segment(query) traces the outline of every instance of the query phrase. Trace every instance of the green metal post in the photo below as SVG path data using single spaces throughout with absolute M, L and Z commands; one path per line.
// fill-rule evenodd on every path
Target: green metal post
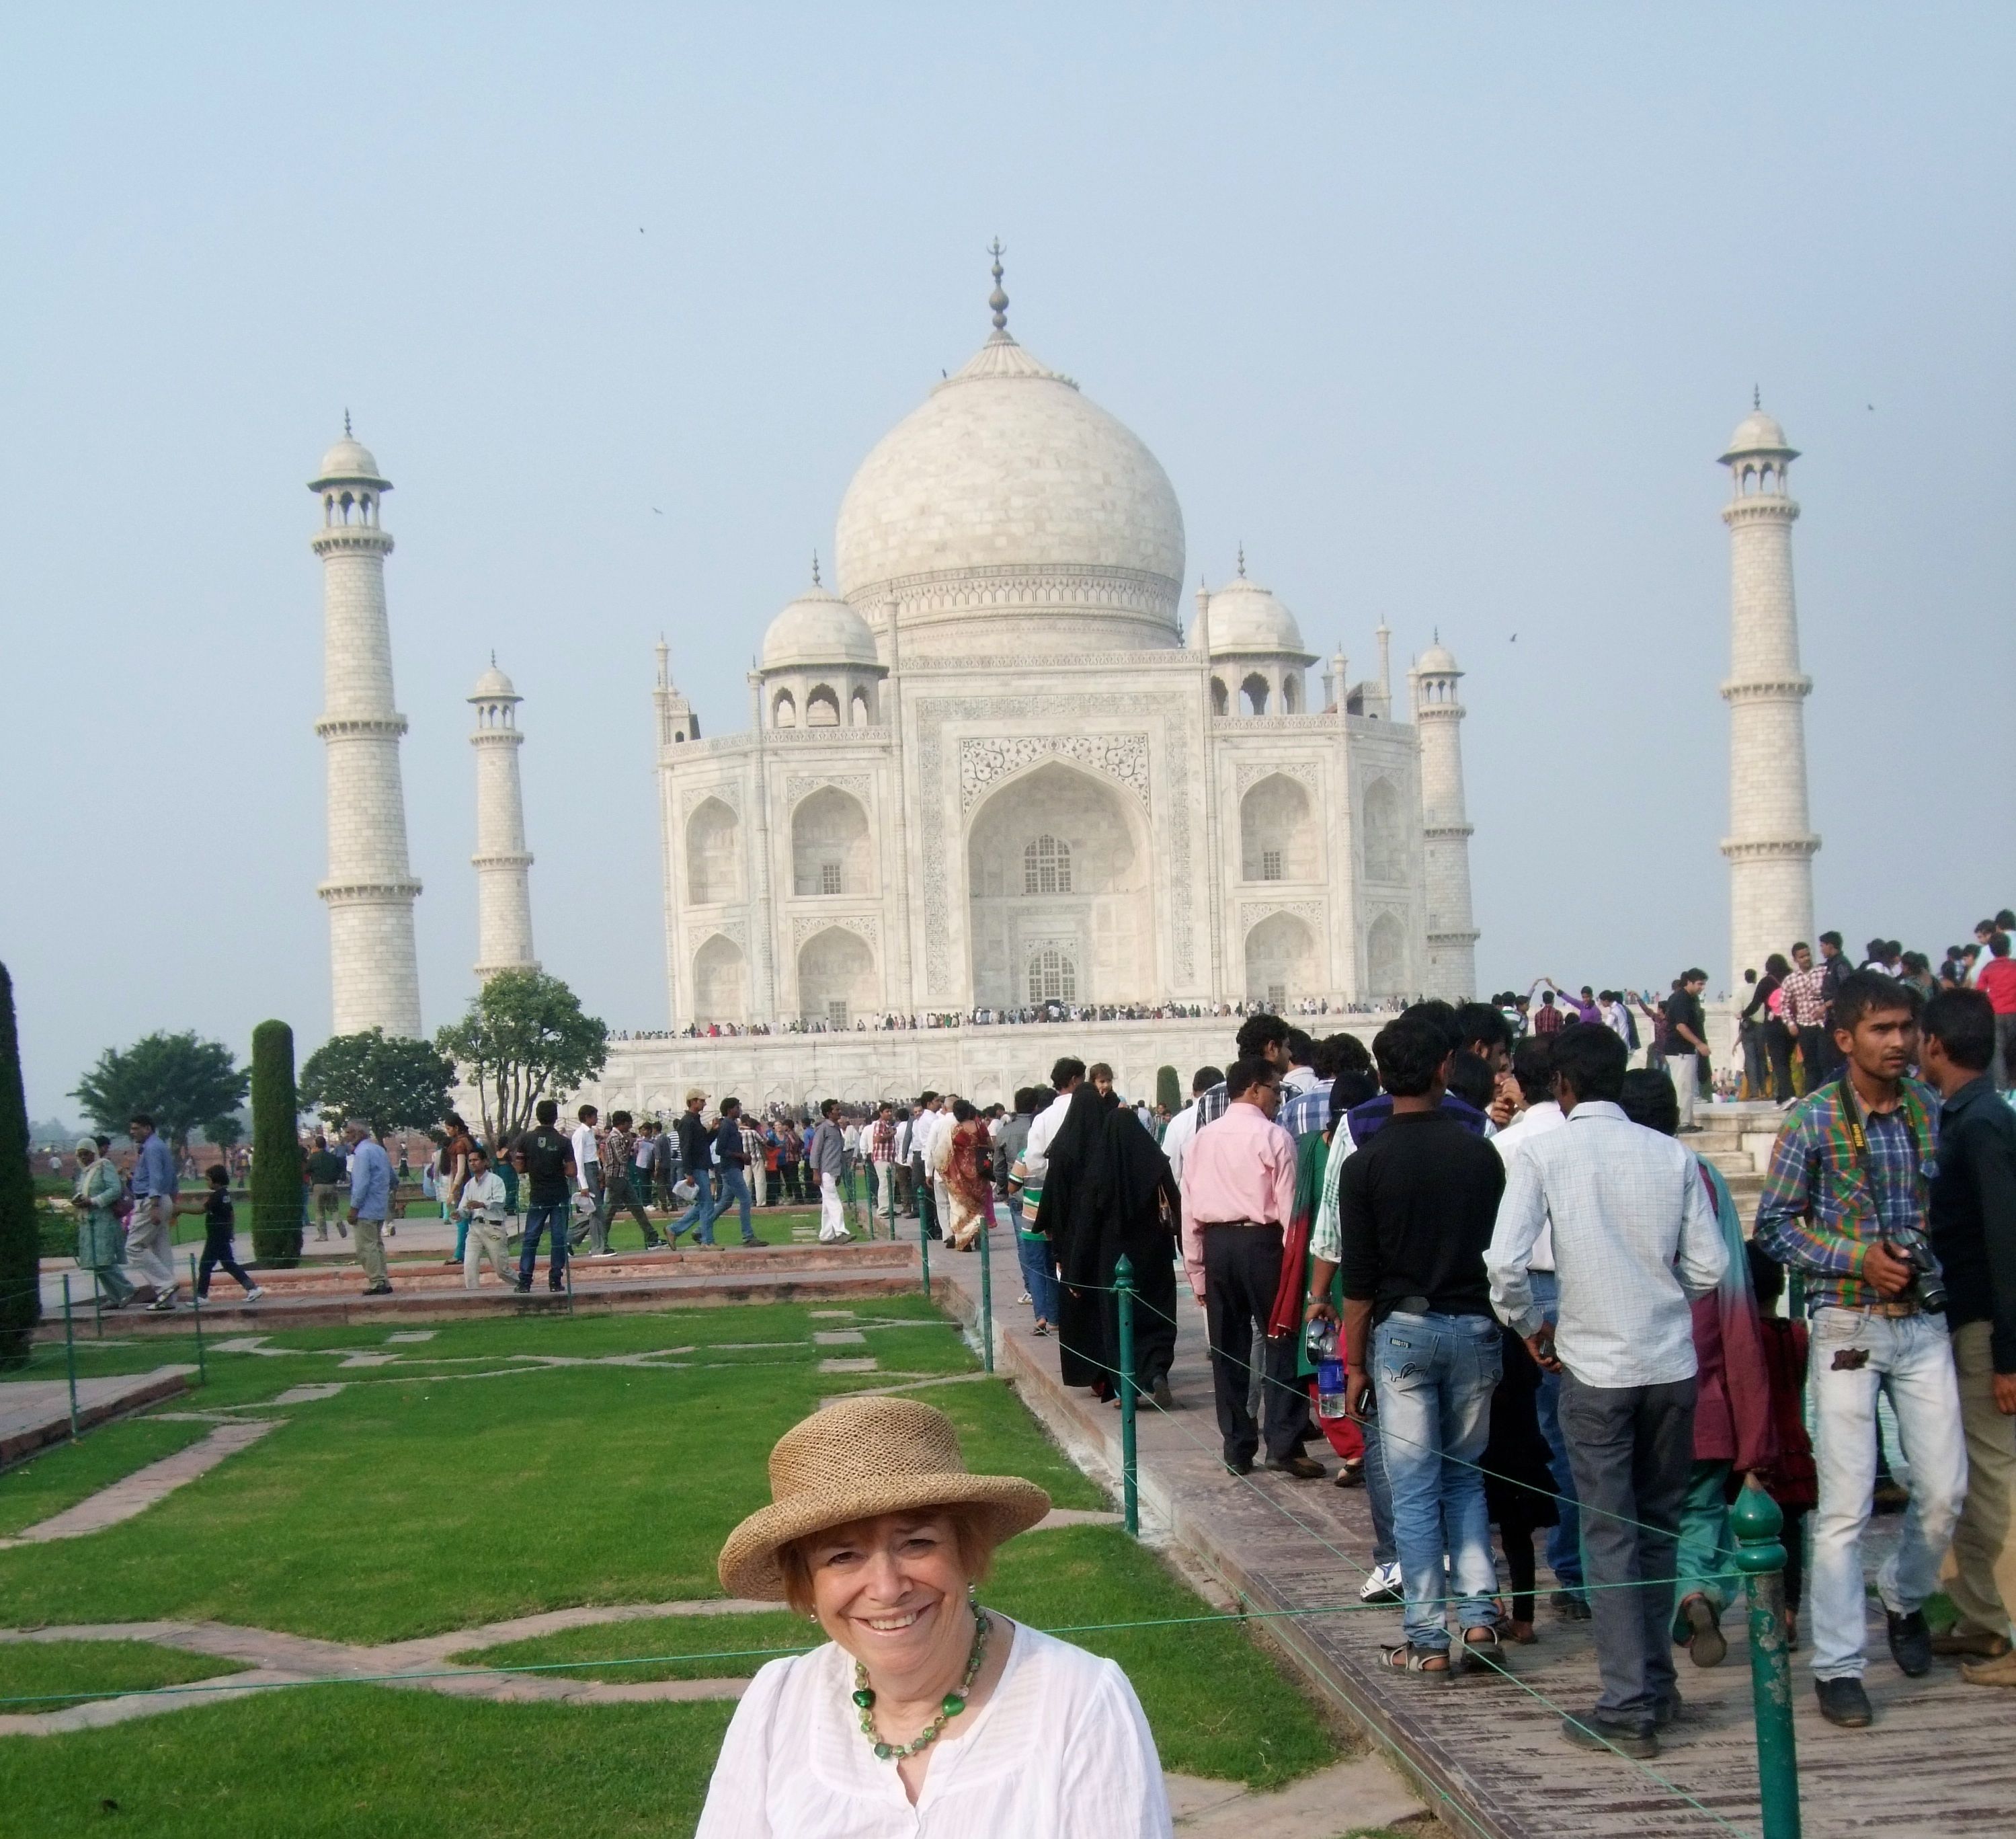
M 574 1310 L 573 1270 L 574 1258 L 570 1250 L 563 1267 L 566 1284 L 567 1312 L 571 1318 L 574 1315 Z
M 883 1183 L 889 1239 L 893 1244 L 898 1238 L 896 1201 L 896 1185 L 894 1175 L 895 1164 L 891 1163 L 883 1165 L 886 1171 Z
M 1754 1480 L 1746 1481 L 1730 1515 L 1737 1550 L 1734 1563 L 1747 1580 L 1755 1718 L 1764 1839 L 1800 1839 L 1801 1817 L 1789 1657 L 1785 1628 L 1784 1570 L 1787 1554 L 1780 1540 L 1784 1517 L 1778 1505 Z
M 995 1369 L 991 1277 L 990 1221 L 984 1213 L 978 1238 L 981 1283 L 980 1321 L 984 1371 L 991 1374 Z
M 199 1386 L 207 1386 L 207 1367 L 203 1338 L 201 1317 L 203 1300 L 198 1285 L 197 1258 L 193 1254 L 189 1260 L 191 1277 L 196 1357 L 199 1370 Z
M 918 1218 L 923 1289 L 927 1300 L 930 1299 L 931 1293 L 930 1261 L 930 1238 L 925 1229 L 926 1224 L 923 1209 L 920 1204 Z
M 103 1289 L 95 1278 L 92 1298 L 94 1308 L 95 1338 L 103 1339 Z
M 1124 1527 L 1130 1536 L 1139 1536 L 1138 1466 L 1136 1444 L 1136 1393 L 1134 1379 L 1134 1272 L 1130 1257 L 1123 1253 L 1116 1264 L 1114 1278 L 1118 1316 Z
M 72 1322 L 71 1296 L 69 1275 L 66 1273 L 62 1278 L 70 1436 L 74 1442 L 79 1433 L 77 1393 L 76 1360 Z

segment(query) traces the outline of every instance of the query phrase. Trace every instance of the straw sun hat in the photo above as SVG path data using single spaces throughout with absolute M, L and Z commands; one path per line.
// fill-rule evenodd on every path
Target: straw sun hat
M 1021 1478 L 973 1475 L 965 1467 L 952 1423 L 941 1412 L 913 1400 L 877 1396 L 841 1400 L 801 1422 L 779 1440 L 769 1459 L 772 1503 L 743 1520 L 724 1544 L 718 1567 L 721 1583 L 731 1597 L 782 1601 L 786 1593 L 779 1555 L 781 1548 L 812 1534 L 886 1513 L 940 1507 L 964 1509 L 994 1545 L 1035 1526 L 1049 1510 L 1050 1498 L 1042 1488 Z

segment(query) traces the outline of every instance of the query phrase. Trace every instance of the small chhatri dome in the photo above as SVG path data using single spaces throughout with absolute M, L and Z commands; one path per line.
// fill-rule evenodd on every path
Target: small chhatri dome
M 1240 554 L 1240 573 L 1221 589 L 1208 595 L 1208 618 L 1193 622 L 1190 643 L 1201 647 L 1207 626 L 1211 654 L 1306 654 L 1298 625 L 1291 611 L 1269 589 L 1245 577 L 1243 544 Z
M 1436 642 L 1416 661 L 1416 672 L 1420 675 L 1463 675 L 1452 652 L 1440 643 L 1438 634 Z
M 818 584 L 816 573 L 812 587 L 787 604 L 770 624 L 764 639 L 760 665 L 763 670 L 831 665 L 878 665 L 880 661 L 874 636 L 865 620 L 847 602 Z
M 1723 463 L 1751 456 L 1777 456 L 1787 459 L 1798 457 L 1796 451 L 1790 448 L 1780 424 L 1757 406 L 1737 427 L 1723 454 L 1720 457 Z
M 489 668 L 479 677 L 469 701 L 477 702 L 508 700 L 514 701 L 520 700 L 509 677 L 498 667 L 493 651 Z
M 351 433 L 348 412 L 345 412 L 344 435 L 323 455 L 317 476 L 309 482 L 311 490 L 341 484 L 367 485 L 382 491 L 391 488 L 391 482 L 382 476 L 374 456 Z

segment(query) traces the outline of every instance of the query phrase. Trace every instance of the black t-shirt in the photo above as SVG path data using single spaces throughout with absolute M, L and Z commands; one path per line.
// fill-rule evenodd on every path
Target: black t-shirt
M 1445 1112 L 1392 1115 L 1367 1144 L 1344 1162 L 1340 1181 L 1341 1271 L 1345 1297 L 1373 1302 L 1375 1321 L 1384 1321 L 1406 1298 L 1424 1297 L 1435 1313 L 1489 1317 L 1492 1311 L 1483 1254 L 1490 1242 L 1505 1182 L 1505 1165 L 1496 1149 Z
M 1701 1004 L 1697 998 L 1683 990 L 1672 993 L 1664 1006 L 1668 1037 L 1665 1051 L 1675 1057 L 1703 1052 L 1704 1048 L 1695 1044 L 1695 1041 L 1705 1042 L 1705 1020 Z M 1690 1040 L 1679 1032 L 1683 1023 L 1691 1031 L 1695 1040 Z
M 228 1190 L 221 1188 L 212 1188 L 206 1202 L 204 1213 L 207 1234 L 228 1237 L 233 1232 L 235 1224 L 235 1212 Z
M 541 1127 L 520 1137 L 518 1147 L 525 1159 L 529 1189 L 528 1204 L 537 1207 L 566 1204 L 569 1196 L 565 1163 L 571 1156 L 571 1144 L 555 1129 Z

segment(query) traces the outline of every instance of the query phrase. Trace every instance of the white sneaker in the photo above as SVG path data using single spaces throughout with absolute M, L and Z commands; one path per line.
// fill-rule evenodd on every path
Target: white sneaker
M 244 1300 L 247 1302 L 254 1302 L 261 1299 L 265 1293 L 263 1287 L 254 1285 L 246 1293 Z
M 1375 1566 L 1359 1592 L 1362 1601 L 1370 1604 L 1401 1601 L 1402 1592 L 1401 1570 L 1396 1562 Z

